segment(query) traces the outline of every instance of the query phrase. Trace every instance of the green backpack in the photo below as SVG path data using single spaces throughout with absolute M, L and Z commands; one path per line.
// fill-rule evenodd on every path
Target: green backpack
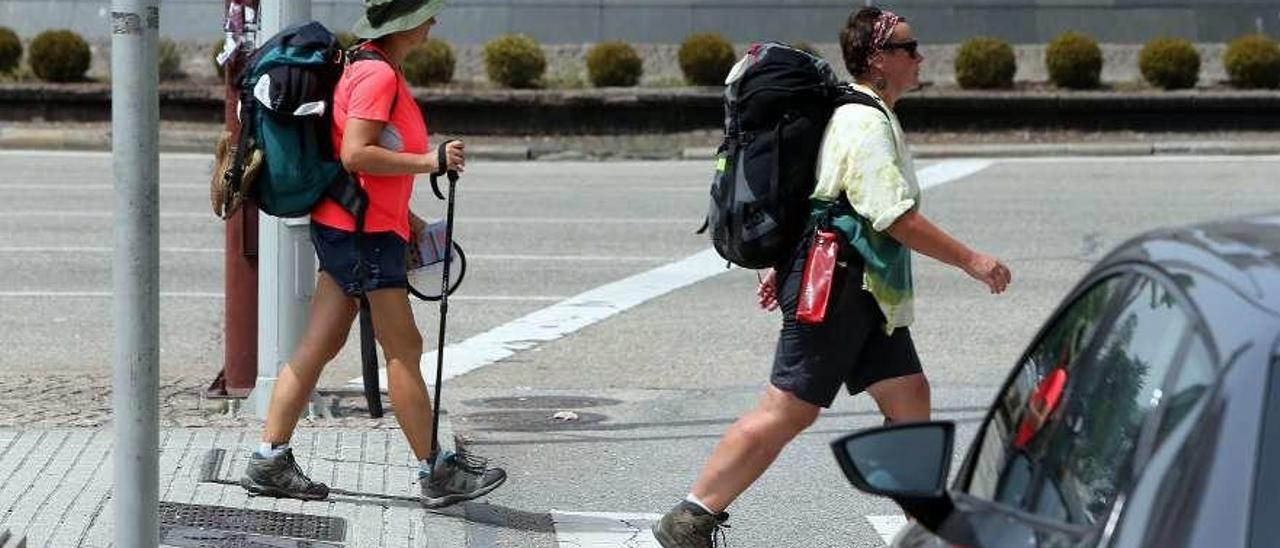
M 346 63 L 367 60 L 388 61 L 373 51 L 359 49 L 348 58 L 331 32 L 318 22 L 309 22 L 285 29 L 254 51 L 237 81 L 242 127 L 233 160 L 224 175 L 227 200 L 236 192 L 255 198 L 261 211 L 275 217 L 299 217 L 308 215 L 320 198 L 330 197 L 356 218 L 356 231 L 362 231 L 367 195 L 336 157 L 331 135 L 334 90 Z M 248 159 L 261 153 L 262 165 L 245 178 Z M 224 218 L 231 215 L 233 207 L 224 207 Z

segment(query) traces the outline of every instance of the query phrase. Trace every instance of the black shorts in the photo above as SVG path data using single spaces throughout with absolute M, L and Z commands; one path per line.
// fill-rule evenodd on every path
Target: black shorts
M 354 233 L 311 222 L 311 237 L 319 262 L 319 270 L 328 273 L 348 296 L 358 296 L 368 291 L 390 288 L 407 288 L 406 263 L 406 242 L 393 232 L 382 232 L 364 233 L 359 240 L 360 249 L 358 249 Z M 357 261 L 363 261 L 365 273 L 363 283 L 357 272 Z
M 823 407 L 830 407 L 843 383 L 851 394 L 857 394 L 878 381 L 921 373 L 922 368 L 908 329 L 899 327 L 889 336 L 884 329 L 885 317 L 870 293 L 862 289 L 862 263 L 858 258 L 843 260 L 837 267 L 825 321 L 820 324 L 797 323 L 795 316 L 802 273 L 807 254 L 802 246 L 787 268 L 778 268 L 779 305 L 783 313 L 783 322 L 775 353 L 771 382 L 777 388 L 794 394 L 804 401 Z

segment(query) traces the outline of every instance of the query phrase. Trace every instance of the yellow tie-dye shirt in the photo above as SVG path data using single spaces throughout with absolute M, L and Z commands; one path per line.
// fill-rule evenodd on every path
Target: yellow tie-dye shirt
M 914 316 L 910 250 L 883 232 L 903 214 L 919 206 L 920 192 L 912 159 L 897 118 L 881 100 L 885 113 L 866 105 L 845 105 L 837 108 L 826 129 L 817 161 L 817 182 L 812 198 L 815 204 L 834 205 L 843 193 L 857 215 L 833 218 L 833 225 L 842 231 L 864 259 L 863 287 L 872 294 L 885 316 L 887 332 L 910 325 Z M 877 94 L 870 88 L 855 84 L 856 89 L 879 100 Z

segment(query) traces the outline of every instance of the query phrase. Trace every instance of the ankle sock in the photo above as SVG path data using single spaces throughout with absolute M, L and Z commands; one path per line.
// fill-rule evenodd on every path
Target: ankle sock
M 697 497 L 690 492 L 684 500 L 696 509 L 715 516 L 717 513 L 711 509 Z
M 257 455 L 263 458 L 269 458 L 273 459 L 278 457 L 290 448 L 289 442 L 280 443 L 261 442 L 256 452 Z
M 442 451 L 435 456 L 424 459 L 418 461 L 418 477 L 421 478 L 430 476 L 435 463 L 452 456 L 452 452 Z

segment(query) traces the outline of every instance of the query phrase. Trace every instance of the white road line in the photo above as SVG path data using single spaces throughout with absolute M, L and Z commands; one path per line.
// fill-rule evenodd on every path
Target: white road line
M 87 254 L 110 253 L 115 249 L 108 246 L 0 246 L 0 253 L 66 253 Z M 186 254 L 213 254 L 220 255 L 224 252 L 221 248 L 163 247 L 159 249 L 163 253 Z
M 660 548 L 650 529 L 653 523 L 661 519 L 661 514 L 639 514 L 568 512 L 553 510 L 549 513 L 554 525 L 558 548 Z
M 113 153 L 109 151 L 67 151 L 11 149 L 13 150 L 0 150 L 0 157 L 7 156 L 14 156 L 28 159 L 34 157 L 71 158 L 102 158 L 109 159 L 113 157 Z M 200 160 L 212 162 L 214 156 L 210 153 L 175 153 L 165 152 L 160 154 L 161 159 L 195 160 Z
M 591 290 L 546 308 L 534 312 L 458 343 L 446 346 L 443 379 L 447 380 L 510 357 L 517 352 L 531 349 L 543 343 L 552 341 L 675 290 L 727 271 L 724 260 L 710 249 L 684 259 Z M 921 185 L 937 186 L 976 173 L 992 164 L 984 161 L 958 160 L 933 164 L 920 173 Z M 427 378 L 434 378 L 435 351 L 423 356 L 422 369 Z M 384 368 L 379 372 L 382 386 L 387 386 L 386 372 Z M 349 384 L 361 385 L 364 379 L 356 377 Z
M 551 262 L 669 262 L 674 257 L 658 256 L 589 255 L 549 255 L 527 254 L 468 254 L 467 259 L 473 260 Z M 50 254 L 57 253 L 102 254 L 112 253 L 113 248 L 108 246 L 0 246 L 0 254 L 15 253 L 39 253 Z M 205 254 L 222 255 L 223 248 L 163 247 L 159 249 L 162 253 L 185 254 Z
M 907 525 L 907 518 L 901 514 L 895 515 L 867 515 L 865 517 L 885 543 L 887 545 L 891 545 L 898 532 Z
M 660 296 L 727 271 L 724 261 L 712 250 L 707 250 L 682 260 L 590 290 L 445 348 L 444 380 L 455 377 L 507 358 L 520 351 L 531 349 L 542 343 L 552 341 Z M 435 378 L 435 352 L 423 356 L 422 369 L 429 378 Z M 380 372 L 383 387 L 388 386 L 383 368 Z M 353 384 L 362 384 L 362 377 L 348 381 Z
M 550 217 L 464 217 L 465 224 L 550 224 L 563 225 L 568 224 L 579 225 L 583 224 L 598 225 L 634 225 L 639 224 L 658 225 L 689 226 L 691 231 L 702 223 L 702 219 L 692 218 L 623 218 L 613 217 L 601 218 L 579 217 L 558 218 Z M 95 218 L 110 219 L 114 213 L 109 210 L 77 211 L 43 210 L 28 210 L 24 211 L 0 211 L 0 218 Z M 204 219 L 214 222 L 218 219 L 210 212 L 159 212 L 160 219 Z
M 110 298 L 113 294 L 108 291 L 0 291 L 0 298 L 25 299 L 64 298 Z M 459 295 L 450 298 L 451 301 L 490 302 L 560 302 L 564 300 L 565 296 L 545 295 Z M 158 295 L 162 298 L 191 299 L 224 299 L 224 294 L 220 292 L 167 292 L 163 291 Z M 423 302 L 423 306 L 435 306 L 435 304 Z M 421 302 L 413 298 L 412 302 Z
M 993 165 L 994 161 L 982 159 L 969 159 L 939 162 L 917 171 L 917 180 L 921 189 L 925 189 L 973 175 Z
M 114 186 L 105 184 L 69 184 L 51 183 L 47 184 L 33 183 L 2 183 L 0 187 L 1 191 L 35 191 L 46 192 L 69 191 L 115 192 Z M 209 184 L 168 184 L 161 182 L 160 190 L 203 190 L 207 192 L 209 188 Z

